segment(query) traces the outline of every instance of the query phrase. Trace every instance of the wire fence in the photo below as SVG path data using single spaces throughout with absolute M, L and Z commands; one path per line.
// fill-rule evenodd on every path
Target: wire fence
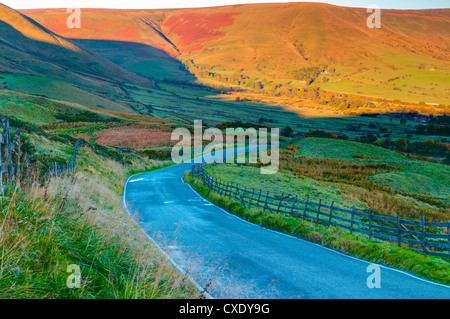
M 21 169 L 28 164 L 27 159 L 24 155 L 21 149 L 22 145 L 21 133 L 19 129 L 14 129 L 10 126 L 10 122 L 9 118 L 0 116 L 0 119 L 2 127 L 2 132 L 0 135 L 0 192 L 3 191 L 3 186 L 15 183 L 19 184 Z M 50 168 L 49 175 L 53 177 L 61 177 L 66 174 L 74 171 L 79 148 L 86 145 L 85 141 L 82 139 L 78 139 L 75 145 L 73 154 L 71 160 L 68 164 L 64 163 L 54 162 Z
M 65 175 L 74 171 L 76 165 L 76 161 L 79 149 L 81 147 L 86 145 L 86 142 L 82 139 L 81 138 L 77 140 L 77 141 L 74 148 L 74 153 L 73 153 L 71 161 L 67 164 L 63 163 L 53 162 L 52 169 L 51 167 L 50 175 L 53 177 L 61 177 Z
M 3 191 L 3 185 L 6 184 L 15 182 L 19 175 L 19 169 L 21 157 L 21 137 L 19 129 L 13 131 L 15 135 L 11 136 L 11 128 L 9 119 L 5 117 L 0 117 L 1 122 L 2 126 L 2 133 L 0 136 L 0 190 Z
M 307 196 L 285 194 L 280 197 L 271 195 L 269 191 L 250 189 L 246 187 L 242 188 L 237 184 L 216 179 L 205 170 L 208 164 L 194 165 L 191 176 L 202 179 L 205 186 L 223 196 L 240 203 L 248 208 L 258 208 L 273 214 L 286 214 L 307 221 L 324 226 L 334 226 L 346 229 L 353 233 L 360 233 L 368 236 L 370 240 L 375 239 L 381 240 L 425 254 L 450 259 L 450 220 L 443 222 L 427 222 L 425 216 L 421 215 L 421 220 L 410 220 L 401 218 L 401 214 L 397 212 L 396 217 L 374 214 L 370 208 L 368 212 L 357 211 L 354 206 L 351 210 L 339 207 L 333 202 L 328 206 L 322 198 L 314 199 Z

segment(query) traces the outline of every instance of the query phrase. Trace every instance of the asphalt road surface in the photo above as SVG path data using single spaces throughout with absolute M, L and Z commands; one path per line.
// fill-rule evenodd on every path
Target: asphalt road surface
M 182 269 L 214 298 L 279 298 L 346 299 L 350 298 L 365 299 L 450 298 L 450 286 L 436 284 L 401 271 L 380 266 L 378 280 L 372 279 L 378 274 L 378 269 L 373 269 L 371 264 L 318 245 L 264 228 L 247 222 L 229 213 L 200 197 L 189 185 L 184 183 L 182 179 L 183 174 L 192 167 L 192 163 L 183 163 L 167 168 L 131 177 L 126 184 L 123 197 L 124 204 L 131 215 L 138 220 L 149 237 L 168 255 L 172 262 Z M 368 283 L 379 283 L 379 287 L 369 288 Z

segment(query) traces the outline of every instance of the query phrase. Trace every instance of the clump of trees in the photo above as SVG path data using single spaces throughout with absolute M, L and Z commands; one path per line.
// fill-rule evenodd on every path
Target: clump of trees
M 443 143 L 432 140 L 420 141 L 412 141 L 403 139 L 399 139 L 395 141 L 388 138 L 381 140 L 374 140 L 370 139 L 366 136 L 358 140 L 361 142 L 366 143 L 370 143 L 376 146 L 382 147 L 391 150 L 403 152 L 420 155 L 431 156 L 440 156 L 448 158 L 450 151 L 450 144 Z
M 283 128 L 280 133 L 281 133 L 282 136 L 287 137 L 289 138 L 294 136 L 295 134 L 295 133 L 292 127 L 288 126 L 287 126 Z
M 415 133 L 418 134 L 425 135 L 446 136 L 450 136 L 450 125 L 435 125 L 430 123 L 426 125 L 420 124 L 415 127 Z
M 290 75 L 295 79 L 298 80 L 302 81 L 306 81 L 307 84 L 310 84 L 315 81 L 317 77 L 319 77 L 320 74 L 325 71 L 325 67 L 312 66 L 314 67 L 307 67 L 296 70 L 291 71 Z

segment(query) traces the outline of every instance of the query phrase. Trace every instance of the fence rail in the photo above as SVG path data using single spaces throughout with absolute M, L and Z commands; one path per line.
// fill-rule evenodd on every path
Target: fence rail
M 54 162 L 50 172 L 50 175 L 54 177 L 61 177 L 68 173 L 70 173 L 74 171 L 76 165 L 76 161 L 79 149 L 81 147 L 86 145 L 85 141 L 83 139 L 79 138 L 76 143 L 74 149 L 74 153 L 73 153 L 71 161 L 67 164 L 62 163 Z
M 260 208 L 265 212 L 282 213 L 317 224 L 328 226 L 334 226 L 346 229 L 353 233 L 360 233 L 366 235 L 371 239 L 381 240 L 426 254 L 450 259 L 450 220 L 446 222 L 427 222 L 423 214 L 420 221 L 414 220 L 402 219 L 399 212 L 393 217 L 374 214 L 370 208 L 368 212 L 357 211 L 354 206 L 351 210 L 336 206 L 334 202 L 327 206 L 322 199 L 315 201 L 308 197 L 300 199 L 298 195 L 294 196 L 286 194 L 279 197 L 273 196 L 267 191 L 243 188 L 236 184 L 219 180 L 208 174 L 205 170 L 207 164 L 194 165 L 191 176 L 201 178 L 205 186 L 221 195 L 225 196 L 249 208 Z
M 0 116 L 1 125 L 3 130 L 0 136 L 0 194 L 3 190 L 3 186 L 8 184 L 19 183 L 21 169 L 24 165 L 24 157 L 21 150 L 22 142 L 21 137 L 21 133 L 19 129 L 13 129 L 10 125 L 10 121 L 8 118 Z M 78 139 L 75 145 L 74 152 L 71 161 L 67 164 L 54 162 L 49 172 L 50 176 L 62 176 L 74 170 L 75 168 L 77 155 L 80 147 L 85 146 L 85 141 L 82 139 Z M 11 136 L 11 131 L 15 132 L 13 136 Z
M 0 117 L 1 122 L 3 130 L 0 136 L 0 191 L 4 190 L 3 189 L 3 185 L 8 183 L 12 183 L 19 178 L 19 170 L 21 155 L 21 138 L 20 129 L 14 130 L 14 137 L 11 136 L 11 128 L 9 119 L 5 117 Z

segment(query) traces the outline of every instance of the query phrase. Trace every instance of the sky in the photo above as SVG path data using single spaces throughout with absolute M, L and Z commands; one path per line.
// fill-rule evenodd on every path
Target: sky
M 275 2 L 295 2 L 287 0 L 282 1 L 276 0 L 0 0 L 0 2 L 15 9 L 46 8 L 107 8 L 130 9 L 147 9 L 170 8 L 183 8 L 202 7 L 226 5 L 250 3 Z M 322 0 L 318 1 L 314 0 L 308 0 L 308 2 L 323 2 L 337 5 L 355 7 L 362 7 L 366 8 L 370 5 L 375 4 L 384 9 L 415 9 L 438 8 L 450 8 L 450 0 Z

